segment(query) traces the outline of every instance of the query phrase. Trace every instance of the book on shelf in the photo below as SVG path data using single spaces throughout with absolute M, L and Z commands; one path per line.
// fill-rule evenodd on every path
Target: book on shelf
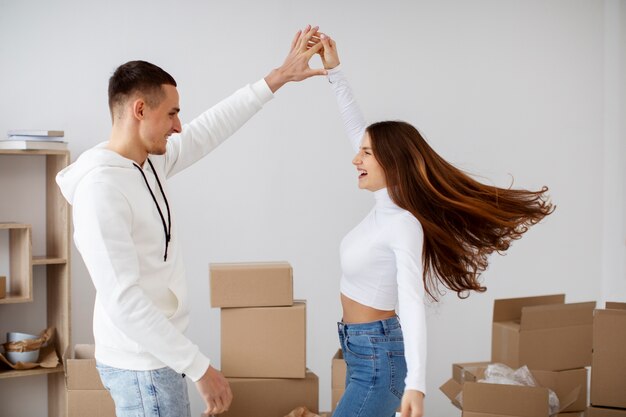
M 57 142 L 63 142 L 65 137 L 59 136 L 40 136 L 20 135 L 9 135 L 8 140 L 14 141 L 18 141 L 22 140 L 27 141 L 36 141 Z
M 0 140 L 0 149 L 27 150 L 67 150 L 67 142 L 51 141 L 43 141 L 21 140 Z
M 9 137 L 14 136 L 29 136 L 50 137 L 64 137 L 64 130 L 56 130 L 34 129 L 17 129 L 15 130 L 10 130 L 6 133 Z

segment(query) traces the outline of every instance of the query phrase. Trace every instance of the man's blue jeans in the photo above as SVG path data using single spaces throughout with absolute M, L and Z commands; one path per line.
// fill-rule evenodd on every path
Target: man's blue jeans
M 399 407 L 405 385 L 404 381 L 407 371 L 404 350 L 403 336 L 398 318 L 394 317 L 389 319 L 368 323 L 348 324 L 338 322 L 338 332 L 342 350 L 347 366 L 346 389 L 332 417 L 395 417 L 395 410 Z
M 110 367 L 98 362 L 97 367 L 103 384 L 110 393 L 114 401 L 117 417 L 190 417 L 191 413 L 186 382 L 182 376 L 170 368 L 163 368 L 150 371 L 137 371 L 127 370 Z

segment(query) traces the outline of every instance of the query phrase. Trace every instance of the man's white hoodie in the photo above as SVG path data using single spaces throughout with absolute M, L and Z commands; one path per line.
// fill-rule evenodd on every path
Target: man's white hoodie
M 134 162 L 106 148 L 103 143 L 83 153 L 76 161 L 58 174 L 56 180 L 64 196 L 73 207 L 74 241 L 83 258 L 96 289 L 93 324 L 97 361 L 113 367 L 134 370 L 152 370 L 167 366 L 195 381 L 202 377 L 210 364 L 209 360 L 184 334 L 189 322 L 185 274 L 176 220 L 171 218 L 171 238 L 164 261 L 166 242 L 164 224 L 168 219 L 164 195 L 168 194 L 165 180 L 202 158 L 249 120 L 273 95 L 263 79 L 239 90 L 183 127 L 181 133 L 169 137 L 166 153 L 160 156 L 150 155 L 155 173 L 147 161 L 142 168 L 146 181 Z M 165 193 L 160 193 L 155 174 L 159 179 Z M 157 203 L 163 215 L 162 220 Z

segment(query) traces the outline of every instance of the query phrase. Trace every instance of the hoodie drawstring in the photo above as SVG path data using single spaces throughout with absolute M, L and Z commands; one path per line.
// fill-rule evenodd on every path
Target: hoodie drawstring
M 133 164 L 141 173 L 148 189 L 156 206 L 162 221 L 165 235 L 165 248 L 164 261 L 168 260 L 167 259 L 168 246 L 171 239 L 171 218 L 169 205 L 161 184 L 157 174 L 152 163 L 148 157 L 147 159 L 149 164 L 155 177 L 160 191 L 165 203 L 167 210 L 167 215 L 168 217 L 167 226 L 161 209 L 151 188 L 149 185 L 147 178 L 142 168 L 138 164 L 134 163 Z

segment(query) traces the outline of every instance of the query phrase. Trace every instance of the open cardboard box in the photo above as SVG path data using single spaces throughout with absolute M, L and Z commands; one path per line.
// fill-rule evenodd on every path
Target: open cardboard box
M 115 405 L 109 393 L 102 384 L 100 377 L 96 368 L 96 363 L 94 354 L 95 350 L 94 345 L 78 344 L 75 347 L 69 346 L 63 356 L 63 360 L 65 371 L 67 398 L 68 417 L 115 417 Z
M 555 391 L 560 401 L 559 413 L 566 411 L 584 411 L 586 404 L 586 370 L 582 369 L 562 372 L 544 372 L 530 371 L 542 386 L 536 387 L 495 384 L 475 382 L 483 378 L 487 362 L 483 363 L 459 364 L 453 365 L 453 377 L 441 386 L 440 390 L 448 397 L 455 406 L 463 411 L 463 417 L 488 417 L 499 416 L 532 417 L 549 417 L 549 388 Z M 462 405 L 458 400 L 458 395 L 462 393 Z
M 492 329 L 492 362 L 503 363 L 516 369 L 524 365 L 533 370 L 548 370 L 552 371 L 582 368 L 591 365 L 593 311 L 595 307 L 595 302 L 565 304 L 565 294 L 495 300 Z
M 591 380 L 591 402 L 593 406 L 605 407 L 626 408 L 626 303 L 607 303 L 605 310 L 595 310 L 593 321 L 593 346 Z

